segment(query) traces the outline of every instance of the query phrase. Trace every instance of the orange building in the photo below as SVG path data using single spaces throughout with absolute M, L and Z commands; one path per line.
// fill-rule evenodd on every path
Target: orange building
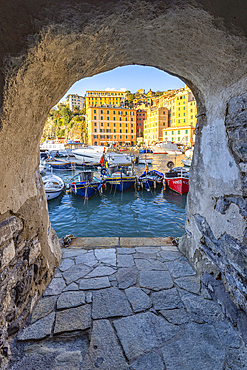
M 147 117 L 145 121 L 144 122 L 144 138 L 145 144 L 149 145 L 153 143 L 154 142 L 162 141 L 163 139 L 163 129 L 168 127 L 168 109 L 165 107 L 159 108 L 157 107 L 147 108 Z
M 86 112 L 86 120 L 88 132 L 88 143 L 91 145 L 106 145 L 110 143 L 118 143 L 120 146 L 125 145 L 135 145 L 136 141 L 136 110 L 122 107 L 100 106 L 96 107 L 89 107 Z
M 145 109 L 138 108 L 137 110 L 136 108 L 136 133 L 137 137 L 143 137 L 144 127 L 144 121 L 146 120 L 146 116 L 147 114 Z

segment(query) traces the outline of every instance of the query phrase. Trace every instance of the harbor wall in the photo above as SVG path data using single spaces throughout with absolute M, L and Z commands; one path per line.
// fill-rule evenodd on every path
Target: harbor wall
M 208 0 L 185 1 L 129 0 L 104 2 L 97 0 L 88 2 L 74 1 L 18 0 L 2 5 L 0 16 L 0 37 L 1 41 L 0 58 L 0 119 L 0 230 L 1 242 L 0 299 L 1 311 L 0 350 L 2 359 L 8 356 L 8 340 L 17 332 L 50 279 L 60 256 L 58 240 L 50 225 L 43 186 L 38 171 L 40 138 L 49 111 L 76 81 L 120 66 L 136 64 L 153 66 L 179 77 L 191 88 L 197 99 L 198 113 L 197 136 L 190 178 L 185 236 L 181 239 L 180 248 L 189 258 L 213 290 L 211 278 L 221 282 L 236 306 L 246 310 L 246 139 L 246 75 L 247 69 L 246 54 L 247 48 L 246 3 L 230 1 L 226 7 L 224 1 L 212 2 Z

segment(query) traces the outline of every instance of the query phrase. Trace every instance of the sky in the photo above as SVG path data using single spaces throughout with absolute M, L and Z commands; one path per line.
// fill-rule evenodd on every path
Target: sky
M 68 94 L 77 94 L 84 97 L 86 90 L 103 90 L 108 89 L 125 90 L 123 91 L 129 90 L 134 93 L 139 89 L 144 89 L 147 93 L 150 89 L 153 91 L 165 91 L 171 89 L 176 89 L 186 86 L 179 78 L 170 75 L 154 67 L 132 65 L 130 66 L 118 67 L 110 71 L 102 73 L 77 81 L 68 91 L 61 101 L 65 100 Z

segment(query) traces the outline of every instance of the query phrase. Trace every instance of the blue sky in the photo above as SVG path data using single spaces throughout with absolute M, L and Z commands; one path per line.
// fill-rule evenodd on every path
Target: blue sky
M 110 71 L 99 74 L 92 77 L 85 78 L 75 83 L 61 100 L 65 100 L 65 97 L 69 94 L 77 94 L 83 96 L 87 90 L 104 90 L 107 88 L 118 90 L 122 88 L 129 90 L 134 93 L 139 89 L 144 88 L 147 93 L 150 88 L 154 91 L 162 91 L 184 87 L 186 85 L 180 79 L 172 76 L 154 67 L 132 65 L 130 66 L 119 67 Z

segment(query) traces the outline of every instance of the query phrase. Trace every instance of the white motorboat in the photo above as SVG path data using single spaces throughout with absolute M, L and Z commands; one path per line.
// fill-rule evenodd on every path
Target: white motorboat
M 73 150 L 72 152 L 76 159 L 77 159 L 81 161 L 81 163 L 90 164 L 94 164 L 96 165 L 101 163 L 102 157 L 104 155 L 110 165 L 116 165 L 127 166 L 131 165 L 132 161 L 131 157 L 125 154 L 119 153 L 114 152 L 109 149 L 105 151 L 105 147 L 101 146 L 89 146 L 87 147 Z
M 192 162 L 193 153 L 194 149 L 194 146 L 193 148 L 186 150 L 185 153 L 186 156 L 183 160 L 182 158 L 182 163 L 183 163 L 185 167 L 190 167 Z
M 63 180 L 59 177 L 52 173 L 48 175 L 47 175 L 42 178 L 44 185 L 47 200 L 50 200 L 55 198 L 59 196 L 64 189 L 64 185 L 65 187 Z
M 153 144 L 151 148 L 152 148 L 153 154 L 168 154 L 173 155 L 182 154 L 182 151 L 178 148 L 177 144 L 173 143 L 166 141 L 168 142 L 164 142 Z
M 152 158 L 144 156 L 145 157 L 140 156 L 139 159 L 139 164 L 145 164 L 149 165 L 147 164 L 152 164 L 153 160 Z

